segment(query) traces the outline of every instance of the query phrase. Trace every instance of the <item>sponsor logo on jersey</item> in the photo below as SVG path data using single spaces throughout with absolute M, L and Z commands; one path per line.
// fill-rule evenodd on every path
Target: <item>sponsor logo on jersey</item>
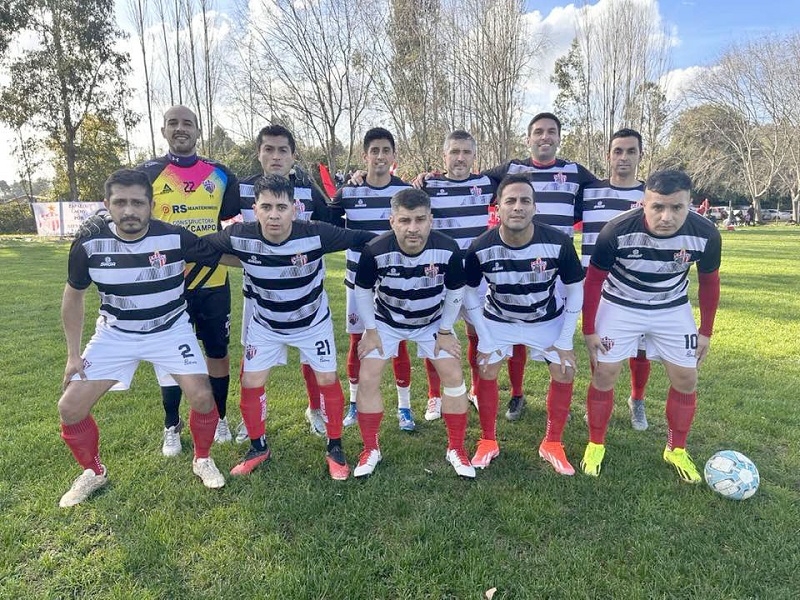
M 446 190 L 444 188 L 440 188 L 438 192 L 437 191 L 437 195 L 442 196 L 446 196 L 447 194 Z
M 99 266 L 104 267 L 110 267 L 117 266 L 115 262 L 111 260 L 111 257 L 107 256 L 103 259 L 103 260 L 99 265 Z
M 166 255 L 162 254 L 157 249 L 153 254 L 149 256 L 149 262 L 151 267 L 157 268 L 164 267 L 166 263 L 167 259 Z
M 605 204 L 601 201 L 603 200 L 598 200 L 600 201 L 597 201 L 593 208 L 596 209 L 601 209 L 605 208 Z
M 262 264 L 260 259 L 255 255 L 251 255 L 247 260 L 248 263 L 253 264 Z
M 631 202 L 631 209 L 635 209 L 638 208 L 643 207 L 643 199 L 639 199 Z
M 247 345 L 245 351 L 245 355 L 247 360 L 251 360 L 256 356 L 257 352 L 257 347 L 253 345 Z
M 210 180 L 204 180 L 202 184 L 203 188 L 210 194 L 214 192 L 216 188 L 216 186 L 214 182 Z
M 632 258 L 637 259 L 642 257 L 642 256 L 641 252 L 637 249 L 635 248 L 630 252 L 626 258 Z
M 399 272 L 393 266 L 388 272 L 387 274 L 390 276 L 398 276 L 399 274 Z
M 559 184 L 563 184 L 567 182 L 567 176 L 563 173 L 561 172 L 557 172 L 559 173 L 554 174 L 554 181 Z
M 691 253 L 684 248 L 683 247 L 680 251 L 674 254 L 674 261 L 676 264 L 683 265 L 687 264 L 691 259 Z
M 432 263 L 425 267 L 424 272 L 426 277 L 432 278 L 437 276 L 439 272 L 438 265 Z
M 360 198 L 355 202 L 355 206 L 358 207 L 364 207 L 365 205 L 365 203 L 363 199 Z
M 294 266 L 297 267 L 305 266 L 308 262 L 308 258 L 306 254 L 298 253 L 292 257 L 291 261 Z
M 546 261 L 542 260 L 539 256 L 537 259 L 531 262 L 531 268 L 534 273 L 543 273 L 546 269 L 547 265 Z
M 348 322 L 352 325 L 354 325 L 359 322 L 359 317 L 357 313 L 350 313 L 348 316 Z
M 613 347 L 615 342 L 614 341 L 614 340 L 608 337 L 605 337 L 601 338 L 601 343 L 603 347 L 604 347 L 606 351 L 610 351 Z

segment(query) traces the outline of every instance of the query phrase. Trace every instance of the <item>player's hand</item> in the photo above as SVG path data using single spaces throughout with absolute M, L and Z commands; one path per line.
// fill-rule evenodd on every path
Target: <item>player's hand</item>
M 607 351 L 603 345 L 599 335 L 595 334 L 589 334 L 584 336 L 585 342 L 587 347 L 592 368 L 596 367 L 597 363 L 597 358 L 598 352 L 605 354 Z
M 433 174 L 429 172 L 424 172 L 426 173 L 421 173 L 416 176 L 411 182 L 411 184 L 414 188 L 421 189 L 424 187 L 426 181 L 431 178 Z
M 83 221 L 75 234 L 75 239 L 82 239 L 99 233 L 106 225 L 112 221 L 111 215 L 106 211 L 105 211 L 98 214 L 96 214 Z
M 478 345 L 478 350 L 476 356 L 476 361 L 479 366 L 484 366 L 489 365 L 494 354 L 496 354 L 502 359 L 502 352 L 499 348 L 489 349 L 482 347 L 482 343 L 484 340 L 480 339 Z
M 438 357 L 441 350 L 446 352 L 455 358 L 460 359 L 461 357 L 461 348 L 460 343 L 456 335 L 452 332 L 449 334 L 438 334 L 435 336 L 434 357 Z
M 352 173 L 350 178 L 348 182 L 349 184 L 359 186 L 364 184 L 366 179 L 367 173 L 365 170 L 356 170 L 352 172 Z
M 697 339 L 696 358 L 697 362 L 698 369 L 707 356 L 710 348 L 710 338 L 701 334 L 698 334 Z
M 378 350 L 380 356 L 383 357 L 384 353 L 381 339 L 378 333 L 377 329 L 366 329 L 362 337 L 358 344 L 358 353 L 359 359 L 363 359 L 374 350 Z
M 577 361 L 574 350 L 566 350 L 558 348 L 554 346 L 551 346 L 545 351 L 558 353 L 561 369 L 561 373 L 565 374 L 568 368 L 570 367 L 577 372 Z
M 73 358 L 68 357 L 65 369 L 64 377 L 62 383 L 62 390 L 66 390 L 66 389 L 75 374 L 79 375 L 80 379 L 85 381 L 87 378 L 84 369 L 84 364 L 82 356 L 78 356 Z

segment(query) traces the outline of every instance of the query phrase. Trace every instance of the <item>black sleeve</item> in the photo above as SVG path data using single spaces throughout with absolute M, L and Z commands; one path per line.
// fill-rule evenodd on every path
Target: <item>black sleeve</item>
M 579 188 L 575 198 L 574 207 L 574 222 L 577 223 L 583 220 L 583 197 L 585 188 L 589 185 L 597 181 L 596 176 L 583 166 L 578 163 Z
M 472 287 L 477 287 L 480 283 L 483 275 L 476 251 L 474 242 L 467 250 L 464 259 L 465 284 Z
M 361 253 L 355 276 L 355 285 L 362 288 L 369 289 L 374 289 L 378 279 L 377 263 L 369 245 L 363 248 Z
M 558 273 L 563 283 L 567 285 L 579 282 L 584 279 L 584 271 L 576 251 L 573 243 L 571 239 L 567 239 L 562 243 L 558 261 Z
M 720 268 L 721 260 L 721 236 L 718 231 L 714 228 L 702 255 L 697 264 L 698 272 L 707 273 L 712 273 Z
M 219 220 L 226 220 L 240 214 L 241 201 L 240 196 L 239 182 L 236 176 L 230 170 L 223 166 L 221 167 L 227 177 L 227 182 L 220 209 Z
M 609 222 L 603 228 L 597 238 L 590 262 L 596 267 L 604 271 L 610 271 L 616 260 L 617 238 L 616 233 L 616 229 L 613 223 Z
M 212 234 L 200 238 L 186 229 L 180 228 L 181 245 L 184 258 L 187 262 L 194 262 L 200 265 L 210 267 L 215 267 L 219 262 L 222 255 L 226 250 L 224 247 L 224 243 L 219 241 L 229 237 L 229 232 L 225 230 Z
M 359 250 L 367 243 L 378 235 L 370 231 L 350 230 L 334 226 L 327 223 L 315 223 L 318 229 L 324 253 L 331 253 L 348 249 L 355 250 Z
M 310 183 L 311 194 L 313 209 L 311 216 L 311 220 L 327 223 L 332 223 L 332 213 L 325 196 L 316 183 L 312 181 Z
M 83 290 L 89 287 L 92 282 L 89 272 L 88 261 L 88 256 L 82 243 L 83 239 L 77 239 L 72 242 L 68 257 L 68 282 L 70 286 L 78 290 Z
M 330 219 L 328 222 L 338 227 L 343 228 L 345 227 L 345 211 L 342 202 L 342 188 L 340 188 L 331 201 L 329 208 Z
M 508 173 L 509 167 L 511 163 L 510 161 L 505 163 L 489 169 L 483 171 L 481 174 L 486 176 L 490 178 L 495 184 L 499 184 L 499 183 Z
M 449 260 L 445 274 L 444 281 L 446 288 L 454 290 L 464 287 L 466 283 L 466 279 L 462 252 L 459 250 L 455 250 Z

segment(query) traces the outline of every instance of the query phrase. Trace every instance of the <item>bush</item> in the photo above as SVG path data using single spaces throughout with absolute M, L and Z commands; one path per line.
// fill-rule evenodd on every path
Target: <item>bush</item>
M 36 233 L 36 225 L 32 210 L 28 203 L 9 202 L 0 205 L 0 234 L 25 233 Z

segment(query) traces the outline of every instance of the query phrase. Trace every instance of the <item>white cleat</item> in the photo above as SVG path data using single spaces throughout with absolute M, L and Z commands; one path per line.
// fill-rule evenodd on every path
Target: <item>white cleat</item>
M 91 469 L 87 469 L 75 479 L 71 487 L 61 498 L 58 505 L 62 508 L 72 507 L 84 501 L 93 493 L 108 483 L 107 468 L 103 466 L 103 473 L 98 475 Z
M 353 472 L 354 477 L 365 477 L 371 475 L 382 458 L 380 449 L 362 450 L 358 463 Z
M 432 421 L 437 420 L 441 418 L 441 397 L 433 397 L 428 400 L 426 411 L 424 417 L 426 421 Z
M 177 456 L 181 453 L 182 449 L 180 438 L 180 433 L 183 427 L 183 421 L 179 420 L 178 424 L 170 427 L 165 428 L 163 434 L 162 453 L 164 456 L 171 457 Z
M 327 433 L 326 425 L 322 415 L 321 409 L 312 409 L 307 407 L 304 414 L 306 419 L 310 426 L 310 432 L 315 435 L 321 437 L 325 437 Z
M 471 464 L 464 450 L 462 449 L 449 449 L 446 454 L 446 459 L 452 466 L 457 474 L 462 477 L 469 478 L 475 478 L 476 474 L 475 468 Z
M 221 488 L 225 485 L 225 481 L 224 477 L 215 464 L 212 458 L 194 458 L 192 465 L 193 473 L 200 477 L 205 487 L 213 489 Z
M 233 439 L 228 423 L 226 416 L 225 418 L 219 419 L 217 425 L 214 437 L 214 443 L 229 443 L 233 441 Z

